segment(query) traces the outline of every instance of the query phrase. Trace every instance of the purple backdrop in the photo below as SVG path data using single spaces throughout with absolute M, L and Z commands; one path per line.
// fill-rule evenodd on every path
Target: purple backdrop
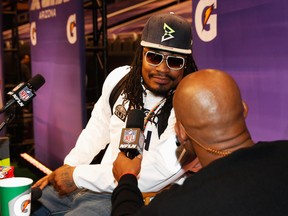
M 236 80 L 239 84 L 242 92 L 243 99 L 247 102 L 249 107 L 248 126 L 255 141 L 263 140 L 288 139 L 288 125 L 287 121 L 288 117 L 288 91 L 287 84 L 288 82 L 287 63 L 288 45 L 287 41 L 288 35 L 288 17 L 287 12 L 288 4 L 288 0 L 273 0 L 233 1 L 233 5 L 230 0 L 193 0 L 193 28 L 195 28 L 194 35 L 194 55 L 200 69 L 201 68 L 215 68 L 224 70 L 230 73 Z M 214 8 L 205 26 L 204 25 L 205 20 L 204 15 L 214 3 Z
M 34 100 L 34 121 L 35 157 L 49 167 L 53 169 L 62 164 L 64 158 L 74 145 L 84 125 L 85 120 L 84 85 L 85 72 L 84 68 L 84 34 L 83 5 L 83 1 L 57 1 L 61 3 L 59 4 L 53 1 L 42 1 L 42 4 L 36 4 L 40 1 L 29 1 L 30 11 L 30 30 L 32 67 L 33 75 L 40 73 L 45 77 L 46 82 L 42 88 L 37 91 L 37 96 Z M 54 3 L 57 5 L 49 5 Z

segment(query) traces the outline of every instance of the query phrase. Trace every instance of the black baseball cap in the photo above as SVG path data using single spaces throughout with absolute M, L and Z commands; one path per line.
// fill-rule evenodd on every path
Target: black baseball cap
M 146 23 L 143 30 L 140 44 L 145 47 L 155 48 L 167 51 L 185 54 L 192 54 L 192 34 L 191 25 L 188 21 L 181 17 L 171 12 L 169 13 L 153 15 Z

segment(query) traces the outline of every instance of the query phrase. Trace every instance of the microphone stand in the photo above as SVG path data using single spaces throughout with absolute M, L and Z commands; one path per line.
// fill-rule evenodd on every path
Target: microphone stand
M 15 103 L 15 100 L 13 99 L 9 100 L 5 105 L 6 106 L 3 106 L 0 110 L 0 114 L 3 113 L 11 106 Z
M 1 132 L 3 128 L 10 122 L 15 118 L 15 112 L 11 112 L 8 116 L 0 125 L 0 130 Z

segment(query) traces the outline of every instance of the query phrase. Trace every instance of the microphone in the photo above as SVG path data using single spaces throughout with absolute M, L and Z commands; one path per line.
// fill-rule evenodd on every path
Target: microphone
M 128 158 L 132 159 L 137 156 L 137 155 L 142 153 L 144 144 L 144 137 L 143 133 L 144 119 L 145 115 L 143 111 L 136 109 L 129 111 L 127 119 L 126 128 L 122 128 L 122 129 L 119 146 L 119 150 L 125 153 L 125 154 Z
M 39 74 L 37 74 L 27 82 L 28 83 L 23 82 L 19 84 L 15 87 L 9 92 L 8 91 L 8 95 L 11 95 L 13 98 L 8 101 L 0 110 L 0 113 L 3 113 L 13 105 L 16 103 L 21 107 L 23 107 L 29 103 L 30 101 L 31 103 L 32 98 L 36 96 L 35 91 L 37 91 L 45 82 L 45 80 L 43 76 Z
M 35 201 L 39 199 L 42 195 L 42 190 L 38 187 L 34 187 L 36 188 L 32 188 L 31 191 L 31 201 Z

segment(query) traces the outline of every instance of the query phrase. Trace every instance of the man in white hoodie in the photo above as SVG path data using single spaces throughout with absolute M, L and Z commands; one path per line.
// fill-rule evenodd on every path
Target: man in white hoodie
M 43 189 L 43 195 L 39 201 L 43 206 L 31 215 L 109 215 L 111 211 L 111 195 L 117 184 L 112 173 L 112 165 L 119 152 L 119 145 L 121 129 L 125 127 L 126 117 L 130 110 L 139 109 L 145 113 L 144 127 L 145 145 L 143 151 L 144 158 L 142 164 L 141 176 L 139 180 L 139 186 L 142 192 L 156 192 L 177 181 L 182 181 L 185 171 L 179 163 L 176 152 L 178 147 L 176 141 L 174 128 L 175 118 L 172 101 L 175 88 L 181 79 L 188 74 L 198 70 L 192 56 L 192 38 L 191 23 L 172 13 L 153 15 L 147 22 L 143 30 L 140 44 L 134 60 L 131 66 L 125 66 L 117 68 L 109 74 L 104 83 L 101 96 L 95 105 L 90 119 L 86 127 L 80 135 L 76 145 L 66 157 L 64 161 L 64 165 L 56 170 L 51 174 L 39 180 L 34 186 Z M 119 87 L 123 87 L 121 93 L 114 104 L 112 114 L 109 101 L 111 93 L 118 82 L 124 83 Z M 108 147 L 100 164 L 90 164 L 93 159 L 109 143 Z

